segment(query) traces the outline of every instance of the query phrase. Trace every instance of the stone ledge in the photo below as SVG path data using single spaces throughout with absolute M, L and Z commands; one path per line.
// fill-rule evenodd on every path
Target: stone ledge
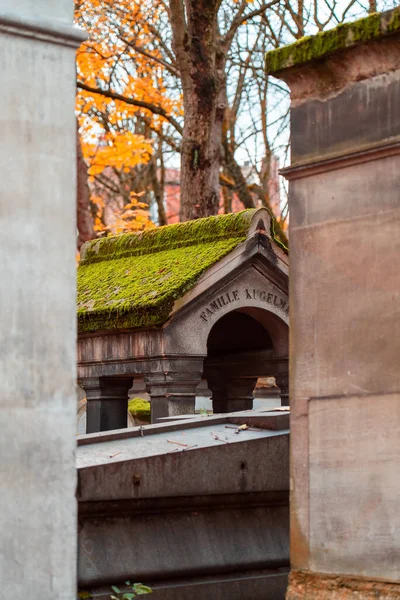
M 322 574 L 318 574 L 301 571 L 292 571 L 289 578 L 289 585 L 286 600 L 387 600 L 397 600 L 400 596 L 400 584 L 347 576 L 334 576 Z
M 68 25 L 60 21 L 37 17 L 31 18 L 22 17 L 15 14 L 2 14 L 0 11 L 0 34 L 4 33 L 10 35 L 28 37 L 40 41 L 70 47 L 75 49 L 88 38 L 86 32 Z
M 265 58 L 265 64 L 266 74 L 275 75 L 286 69 L 314 61 L 336 52 L 359 44 L 377 40 L 383 37 L 400 32 L 400 7 L 392 10 L 382 13 L 374 13 L 363 19 L 353 22 L 341 24 L 336 28 L 318 33 L 314 36 L 307 36 L 290 45 L 268 52 Z
M 302 162 L 297 162 L 291 166 L 279 169 L 279 173 L 288 180 L 293 180 L 318 174 L 348 167 L 386 158 L 400 154 L 400 140 L 390 143 L 372 145 L 354 152 L 333 154 L 320 160 L 310 160 Z

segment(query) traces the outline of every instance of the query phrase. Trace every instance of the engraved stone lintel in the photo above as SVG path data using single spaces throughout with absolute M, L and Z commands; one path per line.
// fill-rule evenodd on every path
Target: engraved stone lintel
M 289 305 L 287 299 L 283 298 L 276 294 L 262 289 L 246 287 L 223 293 L 225 294 L 215 296 L 208 304 L 200 314 L 200 321 L 207 323 L 219 310 L 232 303 L 232 311 L 235 308 L 234 303 L 242 299 L 253 301 L 259 301 L 273 306 L 280 311 L 287 317 L 289 313 Z

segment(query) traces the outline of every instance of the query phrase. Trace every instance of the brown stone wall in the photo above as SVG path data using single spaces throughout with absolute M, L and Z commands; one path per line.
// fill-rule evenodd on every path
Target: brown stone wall
M 293 570 L 287 600 L 398 598 L 400 530 L 400 479 L 397 472 L 400 461 L 400 242 L 400 116 L 399 109 L 400 73 L 400 43 L 398 37 L 389 36 L 328 55 L 321 59 L 279 72 L 278 76 L 288 82 L 292 93 L 292 166 L 284 170 L 290 182 L 290 267 L 291 329 L 290 336 L 291 470 L 291 562 Z

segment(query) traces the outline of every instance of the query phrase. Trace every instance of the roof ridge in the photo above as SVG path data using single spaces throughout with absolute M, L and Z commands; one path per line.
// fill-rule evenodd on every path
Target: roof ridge
M 136 233 L 129 233 L 97 239 L 86 243 L 82 248 L 80 265 L 84 265 L 131 256 L 137 256 L 206 243 L 213 241 L 247 236 L 254 216 L 258 209 L 248 209 L 238 213 L 218 215 L 190 221 L 149 229 Z
M 80 332 L 159 326 L 168 320 L 175 301 L 195 286 L 202 274 L 247 240 L 253 238 L 257 241 L 261 234 L 280 245 L 274 238 L 273 219 L 265 206 L 233 214 L 214 216 L 146 231 L 140 234 L 125 234 L 93 241 L 84 245 L 81 263 L 78 269 L 78 326 Z

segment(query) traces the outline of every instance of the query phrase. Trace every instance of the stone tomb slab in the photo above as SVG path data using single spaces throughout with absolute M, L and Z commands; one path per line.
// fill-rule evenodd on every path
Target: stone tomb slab
M 231 599 L 232 590 L 241 594 L 254 587 L 255 598 L 284 599 L 289 558 L 289 513 L 288 506 L 289 484 L 289 448 L 288 413 L 270 412 L 262 415 L 236 414 L 193 419 L 183 423 L 170 423 L 79 437 L 78 444 L 79 586 L 101 596 L 105 587 L 135 578 L 154 586 L 159 599 L 170 599 L 174 587 L 177 598 L 187 598 L 190 590 L 198 589 L 210 599 Z M 262 597 L 260 584 L 263 579 L 269 582 Z M 235 433 L 244 424 L 247 428 Z

